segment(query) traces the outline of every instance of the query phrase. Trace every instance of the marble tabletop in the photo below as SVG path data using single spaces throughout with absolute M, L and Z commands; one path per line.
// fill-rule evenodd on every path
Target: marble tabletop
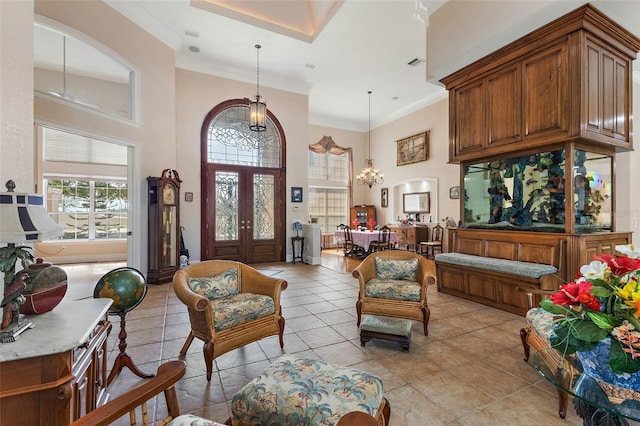
M 79 300 L 64 300 L 51 311 L 40 315 L 25 316 L 24 320 L 33 321 L 34 327 L 23 332 L 15 342 L 5 343 L 0 343 L 0 363 L 15 360 L 61 353 L 76 348 L 87 341 L 96 326 L 106 313 L 113 302 L 112 299 L 102 298 L 88 298 Z

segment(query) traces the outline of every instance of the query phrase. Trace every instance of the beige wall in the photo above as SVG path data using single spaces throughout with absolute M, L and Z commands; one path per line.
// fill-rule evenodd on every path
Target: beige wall
M 10 179 L 15 180 L 17 192 L 30 192 L 34 191 L 33 164 L 34 147 L 33 140 L 33 58 L 33 1 L 0 1 L 0 169 L 0 191 L 5 192 L 5 182 Z
M 448 193 L 450 187 L 459 185 L 459 165 L 448 164 L 448 100 L 447 98 L 393 122 L 375 129 L 372 134 L 372 154 L 378 165 L 385 172 L 385 186 L 390 187 L 390 208 L 382 209 L 384 216 L 378 219 L 379 223 L 383 217 L 386 222 L 395 221 L 402 202 L 400 195 L 404 190 L 392 190 L 397 186 L 405 185 L 414 182 L 419 182 L 427 178 L 437 181 L 437 199 L 434 200 L 436 209 L 433 213 L 439 220 L 449 217 L 459 220 L 459 205 L 458 200 L 449 200 Z M 400 166 L 396 166 L 397 153 L 395 141 L 426 131 L 430 131 L 429 153 L 427 161 Z M 380 204 L 380 191 L 370 191 L 367 197 L 367 204 Z
M 255 90 L 253 85 L 181 69 L 176 69 L 176 112 L 177 120 L 176 141 L 177 148 L 176 165 L 183 182 L 180 193 L 194 192 L 194 199 L 193 203 L 181 202 L 181 223 L 185 228 L 184 232 L 185 244 L 189 250 L 192 259 L 200 259 L 200 212 L 201 196 L 200 173 L 200 134 L 203 122 L 207 114 L 218 104 L 229 99 L 252 98 Z M 287 149 L 286 156 L 287 177 L 286 190 L 288 195 L 291 186 L 307 187 L 307 168 L 308 100 L 307 96 L 261 87 L 261 94 L 267 102 L 267 107 L 277 118 L 284 129 Z M 305 219 L 308 215 L 306 191 L 302 204 L 296 203 L 298 210 L 294 212 L 289 196 L 286 196 L 286 223 L 291 224 L 293 218 Z M 287 241 L 295 232 L 287 224 Z M 286 244 L 287 255 L 292 254 L 290 245 Z
M 146 272 L 147 265 L 146 176 L 158 176 L 164 168 L 177 168 L 176 159 L 177 146 L 175 142 L 175 60 L 173 50 L 162 43 L 102 2 L 96 1 L 85 2 L 71 1 L 36 1 L 34 13 L 60 23 L 98 41 L 130 63 L 139 72 L 139 123 L 112 119 L 41 98 L 35 98 L 34 118 L 37 123 L 48 125 L 105 140 L 119 142 L 134 147 L 134 157 L 132 161 L 134 180 L 131 190 L 139 202 L 132 206 L 130 226 L 134 237 L 128 240 L 132 246 L 132 265 Z M 31 60 L 30 71 L 34 67 Z M 33 21 L 31 17 L 30 28 Z

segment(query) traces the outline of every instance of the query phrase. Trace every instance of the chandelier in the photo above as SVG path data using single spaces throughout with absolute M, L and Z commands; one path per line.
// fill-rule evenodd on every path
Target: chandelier
M 370 188 L 376 184 L 380 184 L 384 182 L 384 174 L 374 167 L 374 161 L 371 157 L 370 150 L 371 128 L 371 114 L 370 110 L 371 100 L 371 91 L 368 91 L 369 99 L 369 120 L 368 143 L 368 150 L 369 154 L 367 159 L 365 161 L 365 167 L 361 171 L 356 177 L 358 184 L 362 185 L 366 185 Z
M 249 106 L 249 116 L 250 114 L 249 126 L 250 130 L 257 132 L 264 132 L 266 129 L 266 103 L 261 100 L 261 96 L 259 92 L 259 52 L 262 45 L 256 44 L 255 46 L 257 53 L 257 87 L 255 101 L 252 101 Z

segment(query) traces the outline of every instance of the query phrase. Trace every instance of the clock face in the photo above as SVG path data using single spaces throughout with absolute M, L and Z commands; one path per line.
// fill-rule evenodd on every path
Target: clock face
M 163 187 L 163 202 L 166 204 L 175 204 L 176 202 L 176 188 L 171 185 L 167 185 Z

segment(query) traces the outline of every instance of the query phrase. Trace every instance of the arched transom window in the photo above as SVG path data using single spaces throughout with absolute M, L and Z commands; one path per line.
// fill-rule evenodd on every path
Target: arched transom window
M 279 134 L 272 120 L 267 118 L 267 130 L 260 133 L 249 129 L 248 121 L 249 108 L 244 105 L 235 105 L 223 110 L 214 117 L 209 126 L 207 136 L 207 162 L 212 163 L 260 167 L 277 168 L 281 167 L 281 142 Z

